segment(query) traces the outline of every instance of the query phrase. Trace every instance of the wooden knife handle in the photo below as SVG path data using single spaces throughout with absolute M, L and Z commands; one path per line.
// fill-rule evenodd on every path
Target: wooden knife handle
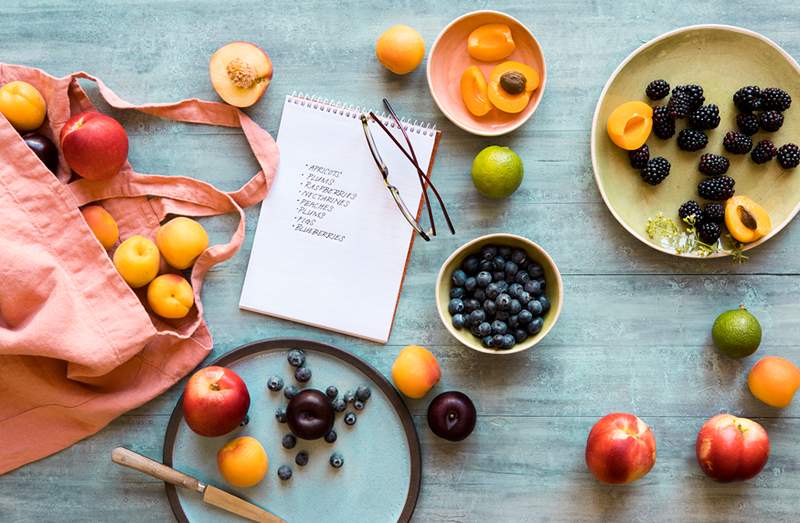
M 182 487 L 202 493 L 206 486 L 199 480 L 130 450 L 122 447 L 117 447 L 112 452 L 112 462 L 134 469 L 171 484 Z

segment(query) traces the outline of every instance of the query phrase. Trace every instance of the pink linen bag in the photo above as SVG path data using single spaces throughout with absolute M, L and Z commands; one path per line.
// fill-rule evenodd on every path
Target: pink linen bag
M 114 108 L 135 110 L 176 121 L 241 128 L 262 170 L 237 191 L 225 193 L 204 182 L 184 177 L 137 174 L 127 162 L 120 173 L 108 181 L 79 180 L 69 183 L 71 173 L 61 156 L 58 176 L 54 176 L 26 145 L 17 131 L 0 114 L 0 377 L 0 474 L 58 451 L 100 430 L 117 416 L 139 406 L 165 391 L 200 363 L 212 348 L 211 336 L 203 318 L 200 292 L 205 274 L 214 265 L 232 257 L 242 244 L 245 228 L 244 208 L 263 201 L 274 177 L 280 154 L 272 137 L 238 109 L 225 104 L 192 99 L 172 104 L 133 105 L 118 97 L 99 80 L 80 72 L 57 79 L 38 69 L 0 63 L 0 84 L 19 79 L 35 85 L 47 101 L 47 119 L 39 131 L 56 142 L 62 127 L 72 114 L 95 109 L 78 83 L 79 78 L 95 81 L 103 98 Z M 133 291 L 116 272 L 110 257 L 91 232 L 78 208 L 93 201 L 101 205 L 117 220 L 121 240 L 137 233 L 151 238 L 167 215 L 206 216 L 238 212 L 239 225 L 229 243 L 211 246 L 199 256 L 190 274 L 196 305 L 185 319 L 165 321 L 147 311 L 144 290 Z

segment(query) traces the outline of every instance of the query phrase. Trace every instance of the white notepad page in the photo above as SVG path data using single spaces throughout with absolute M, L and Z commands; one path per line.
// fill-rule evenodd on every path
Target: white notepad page
M 240 301 L 240 308 L 307 324 L 384 343 L 388 341 L 414 231 L 402 215 L 388 191 L 369 151 L 357 111 L 300 97 L 286 96 L 277 141 L 280 151 L 280 166 L 272 187 L 262 205 Z M 412 213 L 418 209 L 422 193 L 416 170 L 397 147 L 374 121 L 369 125 L 377 147 L 389 170 L 389 181 L 396 186 Z M 407 130 L 421 167 L 427 172 L 435 141 L 435 132 L 425 126 L 407 125 Z M 399 129 L 389 128 L 401 143 L 406 143 Z

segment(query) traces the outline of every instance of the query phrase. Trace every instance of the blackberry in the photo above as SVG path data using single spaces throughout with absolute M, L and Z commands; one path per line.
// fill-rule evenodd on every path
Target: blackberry
M 670 86 L 666 81 L 662 79 L 651 81 L 646 88 L 646 95 L 652 100 L 658 100 L 662 99 L 667 96 L 670 92 Z
M 700 85 L 692 84 L 687 85 L 681 85 L 673 89 L 673 94 L 677 91 L 688 95 L 690 102 L 690 108 L 692 111 L 700 107 L 703 103 L 705 101 L 703 89 Z
M 644 168 L 649 160 L 649 148 L 646 143 L 643 146 L 635 150 L 629 151 L 629 158 L 631 166 L 636 169 L 640 169 Z
M 760 127 L 765 131 L 770 132 L 775 132 L 780 129 L 783 124 L 784 120 L 783 114 L 781 112 L 774 110 L 768 110 L 763 112 L 759 115 L 758 119 Z
M 748 136 L 742 133 L 735 131 L 729 131 L 725 136 L 723 140 L 723 147 L 729 152 L 735 154 L 745 154 L 749 152 L 752 147 L 752 139 Z
M 791 105 L 792 100 L 789 94 L 780 88 L 771 87 L 763 90 L 762 93 L 762 105 L 763 109 L 769 110 L 786 111 Z
M 779 148 L 777 154 L 777 159 L 782 168 L 787 169 L 792 169 L 800 165 L 800 148 L 796 145 L 792 143 L 787 143 Z
M 694 110 L 694 101 L 691 96 L 682 91 L 677 91 L 674 89 L 670 98 L 667 104 L 667 107 L 669 116 L 675 119 L 679 119 L 687 117 Z
M 707 221 L 700 224 L 700 226 L 696 229 L 699 240 L 708 245 L 713 245 L 718 241 L 721 235 L 721 228 L 719 224 L 714 222 Z
M 723 156 L 710 153 L 701 155 L 698 168 L 701 173 L 711 176 L 715 176 L 724 174 L 728 171 L 729 165 L 729 160 Z
M 733 96 L 733 102 L 740 111 L 747 112 L 758 110 L 761 108 L 762 102 L 760 87 L 755 86 L 747 86 L 739 89 Z
M 724 221 L 724 217 L 725 213 L 723 205 L 719 203 L 709 203 L 704 206 L 703 211 L 703 221 L 713 222 L 721 225 Z
M 675 119 L 669 115 L 669 110 L 667 106 L 656 106 L 653 111 L 653 131 L 656 136 L 661 139 L 667 139 L 672 137 L 675 133 Z
M 664 157 L 657 157 L 648 161 L 647 165 L 640 171 L 640 175 L 645 182 L 651 185 L 658 185 L 670 174 L 670 164 Z
M 713 201 L 723 201 L 728 199 L 734 195 L 734 190 L 735 180 L 725 175 L 716 177 L 706 178 L 698 184 L 698 193 L 702 198 Z
M 719 107 L 714 104 L 711 104 L 702 106 L 689 115 L 689 125 L 697 129 L 706 130 L 714 129 L 718 127 L 720 123 Z
M 751 113 L 739 113 L 736 119 L 737 126 L 742 133 L 746 135 L 751 136 L 757 133 L 759 129 L 759 121 L 757 116 Z
M 757 164 L 763 164 L 771 160 L 777 153 L 777 149 L 771 141 L 767 140 L 762 140 L 755 146 L 751 152 L 751 160 Z
M 689 200 L 680 206 L 678 213 L 679 217 L 683 220 L 686 220 L 689 216 L 694 216 L 695 223 L 700 223 L 703 218 L 703 212 L 697 202 L 693 200 Z
M 680 131 L 678 135 L 677 141 L 679 148 L 685 151 L 697 151 L 703 148 L 705 148 L 708 143 L 708 139 L 704 132 L 696 129 L 687 128 Z

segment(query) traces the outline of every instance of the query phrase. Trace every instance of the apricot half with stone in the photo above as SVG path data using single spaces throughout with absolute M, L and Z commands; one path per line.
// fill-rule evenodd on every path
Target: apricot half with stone
M 485 24 L 472 31 L 468 37 L 467 46 L 468 54 L 477 60 L 490 62 L 504 59 L 510 55 L 516 48 L 509 25 L 503 24 Z
M 460 84 L 460 90 L 463 101 L 468 110 L 475 116 L 484 116 L 492 109 L 492 105 L 488 97 L 488 86 L 482 72 L 478 67 L 473 65 L 465 69 L 461 77 Z
M 621 148 L 627 150 L 634 150 L 640 148 L 647 140 L 652 129 L 652 119 L 653 111 L 651 107 L 645 103 L 638 101 L 632 101 L 621 104 L 608 116 L 607 131 L 612 141 Z
M 530 100 L 532 92 L 538 88 L 540 80 L 538 72 L 528 65 L 514 61 L 506 61 L 496 66 L 491 72 L 488 85 L 488 96 L 491 103 L 500 110 L 509 113 L 518 113 L 524 110 Z
M 751 243 L 763 237 L 769 233 L 772 226 L 770 217 L 765 209 L 747 196 L 738 195 L 731 198 L 726 202 L 725 209 L 725 222 L 726 226 L 733 238 L 742 243 Z
M 259 100 L 269 86 L 273 73 L 272 63 L 267 53 L 255 45 L 247 42 L 232 42 L 218 49 L 212 56 L 209 63 L 209 73 L 212 84 L 216 92 L 223 100 L 231 105 L 242 108 L 251 106 Z

